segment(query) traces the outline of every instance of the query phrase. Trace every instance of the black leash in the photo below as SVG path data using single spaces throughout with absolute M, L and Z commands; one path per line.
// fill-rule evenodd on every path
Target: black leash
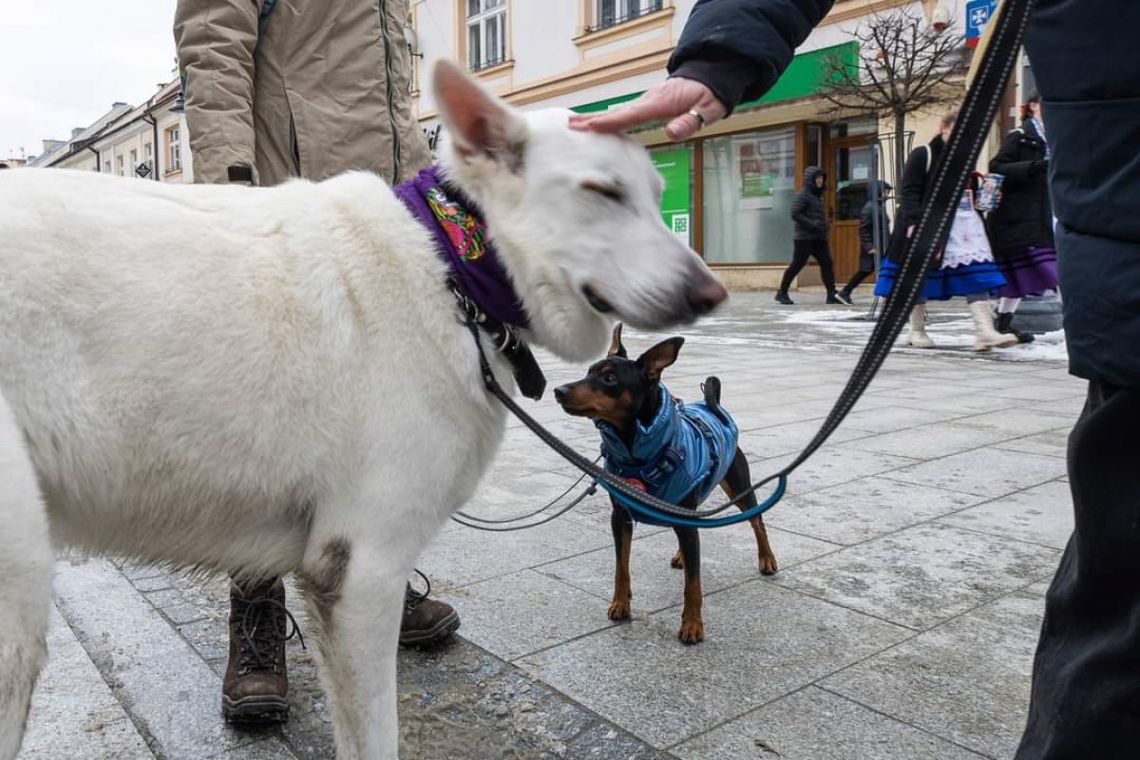
M 465 323 L 471 331 L 479 352 L 481 373 L 486 389 L 545 443 L 582 472 L 591 476 L 624 505 L 668 523 L 718 525 L 746 520 L 772 506 L 782 494 L 788 476 L 814 454 L 835 431 L 861 397 L 890 352 L 921 293 L 936 252 L 945 245 L 956 208 L 999 107 L 1007 83 L 1018 56 L 1035 0 L 1005 0 L 986 32 L 987 41 L 975 79 L 969 87 L 941 160 L 933 169 L 934 177 L 913 234 L 907 242 L 895 285 L 848 382 L 818 432 L 793 462 L 783 469 L 759 481 L 733 499 L 713 508 L 701 510 L 685 509 L 652 496 L 607 473 L 554 436 L 516 404 L 496 381 L 479 339 L 476 319 L 467 311 Z M 777 492 L 762 504 L 729 518 L 709 518 L 741 503 L 751 493 L 773 481 L 777 481 Z

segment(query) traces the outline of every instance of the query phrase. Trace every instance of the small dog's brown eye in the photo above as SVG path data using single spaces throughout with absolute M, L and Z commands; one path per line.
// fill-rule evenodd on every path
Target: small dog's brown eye
M 623 190 L 619 184 L 611 184 L 587 180 L 581 184 L 583 189 L 599 194 L 608 199 L 619 203 L 625 201 L 625 195 Z

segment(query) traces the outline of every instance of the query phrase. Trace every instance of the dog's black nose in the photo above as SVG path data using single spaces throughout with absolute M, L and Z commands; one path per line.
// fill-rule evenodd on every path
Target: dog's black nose
M 687 300 L 694 314 L 699 316 L 707 313 L 727 298 L 727 291 L 720 283 L 714 280 L 709 280 L 687 293 Z
M 568 394 L 566 386 L 561 386 L 554 389 L 554 397 L 556 401 L 560 404 L 564 402 Z

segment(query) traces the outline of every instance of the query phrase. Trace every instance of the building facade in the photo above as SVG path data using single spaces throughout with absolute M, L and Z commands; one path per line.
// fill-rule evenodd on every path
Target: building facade
M 830 14 L 801 47 L 779 82 L 762 98 L 742 105 L 728 118 L 701 131 L 697 138 L 681 144 L 669 143 L 661 129 L 642 130 L 634 136 L 648 146 L 667 186 L 661 209 L 667 224 L 713 266 L 731 288 L 774 287 L 793 250 L 790 205 L 807 165 L 823 166 L 829 177 L 826 207 L 832 219 L 832 248 L 841 280 L 855 271 L 858 262 L 857 219 L 872 179 L 879 176 L 894 182 L 891 125 L 876 118 L 842 118 L 819 94 L 826 60 L 833 58 L 854 62 L 860 50 L 851 33 L 875 15 L 904 6 L 928 22 L 954 19 L 959 30 L 965 27 L 967 6 L 979 1 L 837 0 Z M 418 116 L 428 133 L 438 133 L 438 111 L 424 85 L 430 68 L 423 62 L 446 56 L 464 63 L 490 90 L 520 108 L 562 107 L 581 112 L 600 111 L 628 101 L 664 78 L 667 61 L 696 0 L 423 0 L 414 4 L 409 22 L 415 64 L 412 89 Z M 924 140 L 933 134 L 944 107 L 910 120 L 907 130 Z M 809 267 L 799 284 L 816 284 L 819 272 Z
M 134 108 L 124 103 L 116 103 L 109 112 L 87 127 L 75 129 L 68 141 L 44 140 L 44 152 L 28 163 L 33 166 L 95 171 L 147 180 L 171 182 L 191 182 L 193 177 L 184 117 L 179 106 L 180 87 L 177 79 L 160 88 L 147 102 Z

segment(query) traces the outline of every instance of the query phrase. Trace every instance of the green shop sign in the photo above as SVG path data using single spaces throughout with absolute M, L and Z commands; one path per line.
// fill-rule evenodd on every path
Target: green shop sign
M 651 159 L 656 169 L 663 176 L 665 186 L 661 201 L 662 216 L 666 224 L 679 239 L 687 245 L 692 245 L 691 234 L 691 145 L 685 145 L 675 148 L 651 151 Z

